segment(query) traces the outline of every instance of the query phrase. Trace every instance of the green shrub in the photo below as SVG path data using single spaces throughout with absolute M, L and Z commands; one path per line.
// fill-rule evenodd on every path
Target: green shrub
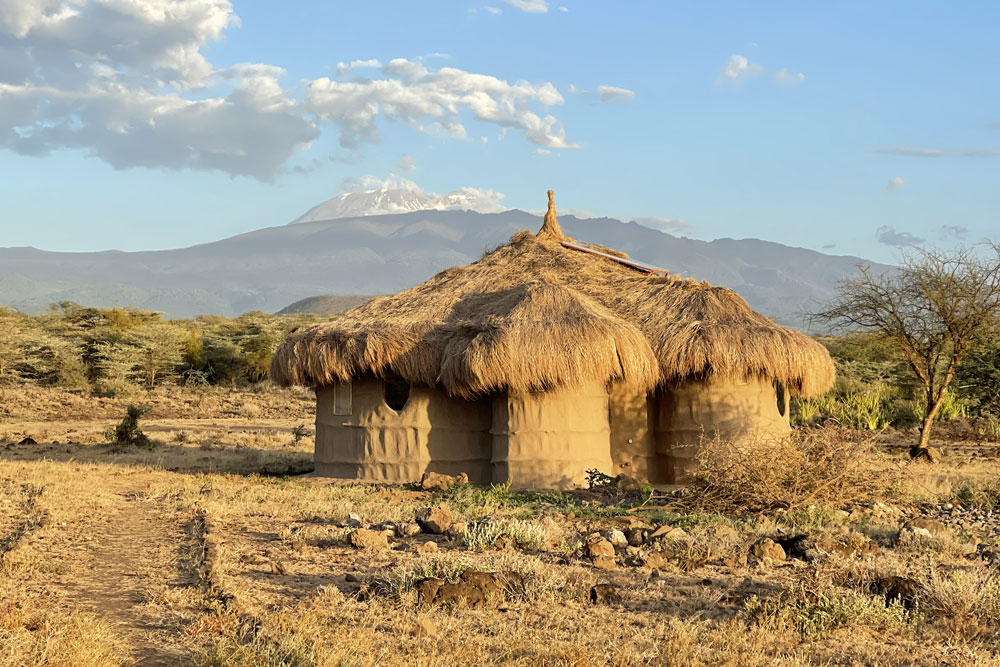
M 127 414 L 117 426 L 109 430 L 106 435 L 114 445 L 124 448 L 140 448 L 151 449 L 154 443 L 141 431 L 138 424 L 140 418 L 148 412 L 149 408 L 144 406 L 128 405 Z

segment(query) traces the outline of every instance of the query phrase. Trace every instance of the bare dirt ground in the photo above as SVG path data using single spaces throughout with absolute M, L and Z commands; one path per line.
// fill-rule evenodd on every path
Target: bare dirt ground
M 646 493 L 606 489 L 594 492 L 527 494 L 465 486 L 434 492 L 413 487 L 361 485 L 283 473 L 307 470 L 313 447 L 309 395 L 225 393 L 191 396 L 178 392 L 146 397 L 155 407 L 141 426 L 159 444 L 150 450 L 114 450 L 102 435 L 123 414 L 126 403 L 36 391 L 14 397 L 6 389 L 0 438 L 0 665 L 397 665 L 514 664 L 595 665 L 997 664 L 1000 633 L 1000 490 L 997 460 L 958 448 L 939 465 L 912 464 L 895 452 L 872 461 L 893 480 L 879 497 L 728 515 L 686 510 L 666 493 L 642 506 Z M 413 529 L 417 511 L 445 507 L 454 526 L 441 533 Z M 467 583 L 469 570 L 486 573 L 495 586 L 480 600 Z M 454 605 L 426 594 L 426 579 L 452 586 Z M 220 414 L 204 420 L 199 405 L 214 404 Z M 30 435 L 38 444 L 17 444 Z

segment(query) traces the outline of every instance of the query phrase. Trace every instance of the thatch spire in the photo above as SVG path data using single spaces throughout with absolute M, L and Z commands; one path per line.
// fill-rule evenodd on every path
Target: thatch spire
M 556 214 L 554 200 L 554 190 L 548 190 L 548 208 L 544 218 L 544 222 L 542 227 L 538 232 L 537 237 L 561 241 L 566 238 L 562 231 L 557 219 Z

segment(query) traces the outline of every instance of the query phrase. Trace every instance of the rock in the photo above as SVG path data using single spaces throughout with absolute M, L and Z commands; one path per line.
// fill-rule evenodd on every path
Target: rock
M 447 534 L 452 537 L 460 537 L 465 535 L 468 530 L 468 526 L 467 522 L 461 521 L 456 521 L 451 525 L 447 531 Z
M 911 459 L 925 461 L 933 464 L 941 461 L 941 454 L 939 450 L 933 447 L 928 447 L 924 448 L 917 446 L 910 447 L 909 454 Z
M 589 596 L 591 604 L 616 604 L 621 602 L 622 596 L 613 584 L 602 583 L 598 584 L 591 588 Z
M 346 520 L 346 526 L 354 528 L 358 528 L 362 527 L 362 523 L 359 515 L 355 513 L 350 513 Z
M 932 539 L 932 535 L 930 531 L 924 528 L 912 526 L 906 526 L 901 529 L 898 534 L 896 540 L 897 545 L 909 539 Z
M 923 529 L 933 535 L 939 535 L 948 531 L 942 522 L 934 519 L 923 517 L 918 517 L 908 520 L 903 526 L 903 528 L 918 528 Z
M 362 583 L 363 579 L 357 575 L 353 573 L 345 573 L 345 582 L 352 583 Z
M 588 536 L 586 545 L 587 553 L 590 557 L 608 556 L 613 559 L 615 555 L 615 549 L 611 542 L 607 540 L 598 533 L 593 533 Z
M 643 566 L 656 570 L 659 570 L 665 568 L 667 564 L 667 560 L 662 553 L 653 551 L 655 552 L 648 552 L 643 556 L 642 561 Z
M 443 605 L 447 604 L 460 605 L 477 608 L 502 598 L 504 588 L 494 574 L 472 570 L 466 570 L 460 577 L 459 581 L 455 583 L 449 583 L 437 578 L 429 578 L 417 583 L 418 600 L 421 605 Z
M 425 491 L 444 491 L 460 485 L 464 485 L 469 483 L 469 479 L 467 473 L 462 473 L 454 476 L 432 472 L 426 472 L 421 479 L 421 489 Z
M 747 565 L 747 554 L 743 552 L 735 552 L 723 558 L 723 563 L 732 570 L 744 569 Z
M 769 559 L 774 562 L 783 562 L 786 558 L 785 552 L 781 545 L 776 543 L 771 539 L 766 537 L 757 541 L 750 549 L 750 554 L 755 558 L 761 561 L 765 559 Z
M 641 546 L 646 543 L 649 535 L 649 531 L 642 528 L 633 528 L 627 532 L 626 537 L 629 544 L 636 547 Z
M 618 529 L 605 532 L 604 536 L 611 544 L 616 549 L 623 549 L 629 545 L 628 541 L 624 533 Z
M 437 543 L 432 541 L 421 543 L 414 546 L 414 550 L 418 553 L 423 554 L 435 553 L 439 551 Z
M 870 591 L 874 594 L 884 596 L 887 603 L 897 601 L 909 610 L 915 607 L 920 590 L 919 582 L 911 578 L 892 575 L 873 581 L 870 585 Z
M 878 552 L 879 548 L 875 543 L 862 533 L 855 531 L 850 531 L 842 534 L 833 534 L 823 533 L 816 535 L 804 534 L 775 540 L 788 557 L 811 561 L 829 554 L 836 554 L 846 557 L 862 557 Z
M 614 479 L 614 484 L 619 490 L 627 492 L 638 492 L 641 488 L 641 484 L 635 478 L 623 473 L 619 473 Z
M 30 436 L 27 436 L 17 443 L 19 445 L 34 445 L 38 444 L 36 440 Z
M 432 534 L 444 534 L 452 524 L 454 520 L 452 513 L 444 506 L 437 506 L 439 507 L 421 509 L 416 512 L 416 520 L 422 530 Z
M 388 538 L 385 532 L 368 530 L 369 529 L 359 528 L 352 532 L 349 537 L 349 541 L 352 546 L 356 548 L 373 549 L 387 549 L 389 546 Z
M 433 637 L 437 636 L 437 628 L 435 623 L 429 618 L 424 617 L 417 620 L 413 630 L 413 635 L 416 637 Z
M 396 535 L 399 537 L 412 537 L 421 533 L 422 531 L 419 524 L 414 522 L 403 524 L 396 525 Z
M 613 556 L 599 555 L 592 558 L 592 563 L 594 568 L 602 570 L 612 570 L 617 568 L 617 564 Z
M 653 541 L 657 539 L 666 539 L 673 540 L 686 538 L 687 534 L 683 529 L 666 525 L 661 525 L 648 535 L 647 542 Z

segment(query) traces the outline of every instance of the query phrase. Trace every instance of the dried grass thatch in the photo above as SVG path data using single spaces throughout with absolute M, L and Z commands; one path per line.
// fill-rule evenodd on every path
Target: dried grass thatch
M 782 383 L 793 392 L 807 397 L 827 391 L 834 380 L 834 367 L 825 348 L 807 336 L 777 325 L 754 311 L 734 291 L 687 279 L 643 273 L 607 258 L 567 248 L 550 199 L 550 209 L 538 235 L 522 232 L 475 263 L 443 271 L 424 283 L 394 295 L 377 298 L 344 314 L 338 320 L 296 331 L 277 349 L 270 375 L 278 384 L 325 385 L 365 374 L 397 373 L 411 382 L 440 386 L 453 395 L 468 397 L 506 388 L 525 391 L 600 382 L 624 382 L 643 388 L 697 378 L 743 379 L 756 376 Z

